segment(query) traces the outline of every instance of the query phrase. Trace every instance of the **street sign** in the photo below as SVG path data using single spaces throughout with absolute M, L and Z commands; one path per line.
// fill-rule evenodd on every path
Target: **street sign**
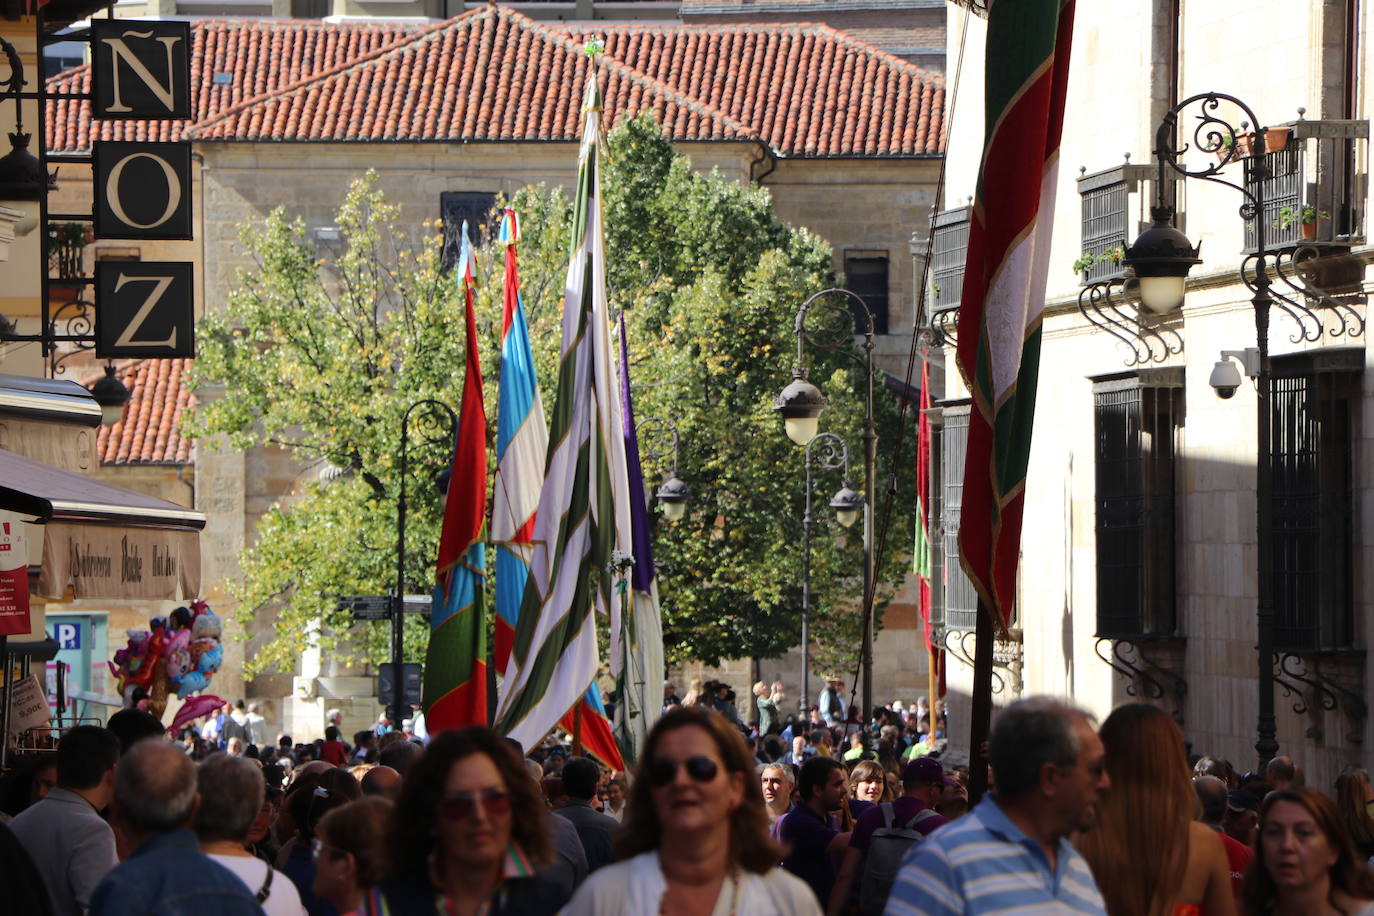
M 191 35 L 189 22 L 161 21 L 138 21 L 108 18 L 91 20 L 92 75 L 93 93 L 91 108 L 94 119 L 123 119 L 144 120 L 187 119 L 191 117 Z
M 404 663 L 403 668 L 404 691 L 402 705 L 407 708 L 413 705 L 420 705 L 422 698 L 422 666 L 417 663 Z M 378 685 L 378 703 L 388 709 L 395 705 L 394 670 L 394 663 L 384 663 L 379 666 Z M 392 723 L 398 727 L 400 723 Z
M 99 261 L 95 271 L 98 309 L 96 315 L 96 353 L 100 359 L 136 358 L 190 358 L 194 356 L 194 266 L 192 262 L 129 262 Z
M 189 239 L 193 238 L 191 204 L 191 145 L 188 141 L 159 143 L 98 141 L 93 144 L 96 237 L 118 239 Z
M 337 609 L 351 611 L 355 620 L 383 620 L 390 619 L 392 612 L 393 597 L 389 595 L 382 596 L 342 596 L 337 599 Z M 416 613 L 428 616 L 431 612 L 432 598 L 428 595 L 405 595 L 402 604 L 403 613 Z
M 385 620 L 390 618 L 392 612 L 393 598 L 387 594 L 380 596 L 342 596 L 337 599 L 337 609 L 351 611 L 354 620 Z
M 76 649 L 81 649 L 81 638 L 80 625 L 76 623 L 56 623 L 54 629 L 54 639 L 57 643 L 59 650 Z

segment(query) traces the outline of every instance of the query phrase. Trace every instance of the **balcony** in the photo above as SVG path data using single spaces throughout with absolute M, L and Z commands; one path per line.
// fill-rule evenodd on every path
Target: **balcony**
M 1074 265 L 1082 286 L 1125 278 L 1126 270 L 1122 261 L 1125 249 L 1142 229 L 1149 225 L 1146 219 L 1148 206 L 1152 199 L 1141 193 L 1144 184 L 1155 180 L 1156 169 L 1149 165 L 1131 164 L 1128 159 L 1120 165 L 1090 174 L 1083 167 L 1078 182 L 1082 210 L 1081 255 Z M 1167 193 L 1172 196 L 1172 180 Z
M 1322 253 L 1340 253 L 1365 242 L 1365 205 L 1368 178 L 1366 167 L 1369 122 L 1348 120 L 1300 120 L 1268 129 L 1268 151 L 1258 151 L 1242 158 L 1245 188 L 1251 195 L 1263 195 L 1263 211 L 1246 223 L 1243 254 L 1254 254 L 1257 250 L 1257 227 L 1262 226 L 1265 246 L 1271 252 L 1313 247 Z M 1287 133 L 1286 143 L 1274 133 Z
M 931 268 L 932 286 L 931 331 L 936 344 L 953 345 L 955 338 L 969 235 L 971 207 L 965 206 L 937 213 L 932 221 L 932 261 Z

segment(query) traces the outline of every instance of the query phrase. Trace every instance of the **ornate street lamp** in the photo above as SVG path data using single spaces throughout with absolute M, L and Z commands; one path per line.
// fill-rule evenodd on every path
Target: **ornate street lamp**
M 819 433 L 805 445 L 805 484 L 803 514 L 802 646 L 803 668 L 800 707 L 801 718 L 805 722 L 810 702 L 809 682 L 810 666 L 810 585 L 813 485 L 813 448 L 815 452 L 815 467 L 820 470 L 843 469 L 844 486 L 830 499 L 829 506 L 835 510 L 839 523 L 846 528 L 854 524 L 864 499 L 849 485 L 849 453 L 847 443 L 835 433 Z
M 804 346 L 808 340 L 819 347 L 848 356 L 860 364 L 865 373 L 864 483 L 863 509 L 864 513 L 863 551 L 864 555 L 863 626 L 861 656 L 863 717 L 868 716 L 873 708 L 872 672 L 873 668 L 873 616 L 875 592 L 873 509 L 875 499 L 876 431 L 873 404 L 875 330 L 872 311 L 859 295 L 841 288 L 830 288 L 813 294 L 802 303 L 795 320 L 797 351 L 792 381 L 777 397 L 774 409 L 782 416 L 788 436 L 799 445 L 806 445 L 816 437 L 821 413 L 827 405 L 824 395 L 807 377 Z M 863 318 L 862 357 L 854 353 L 854 321 L 856 315 Z M 845 297 L 859 307 L 852 310 L 845 302 Z M 816 327 L 808 328 L 808 318 L 813 316 Z
M 1166 312 L 1181 305 L 1188 271 L 1201 260 L 1188 239 L 1170 224 L 1173 215 L 1163 199 L 1165 165 L 1181 175 L 1211 181 L 1238 190 L 1246 198 L 1239 212 L 1243 220 L 1254 222 L 1255 251 L 1241 264 L 1241 280 L 1251 291 L 1257 342 L 1256 385 L 1257 433 L 1256 466 L 1258 601 L 1257 611 L 1258 711 L 1256 748 L 1260 771 L 1278 750 L 1273 698 L 1273 661 L 1274 623 L 1272 597 L 1272 471 L 1270 461 L 1270 402 L 1271 372 L 1268 348 L 1269 315 L 1273 299 L 1269 274 L 1271 254 L 1266 247 L 1263 192 L 1268 168 L 1264 157 L 1266 128 L 1258 128 L 1249 169 L 1254 180 L 1241 187 L 1218 176 L 1221 169 L 1234 158 L 1240 147 L 1240 131 L 1217 113 L 1223 102 L 1237 106 L 1252 125 L 1261 123 L 1249 106 L 1235 97 L 1213 91 L 1189 97 L 1168 110 L 1157 129 L 1154 153 L 1158 166 L 1157 203 L 1152 212 L 1156 224 L 1144 232 L 1127 251 L 1124 263 L 1135 268 L 1143 303 L 1155 312 Z M 1196 104 L 1200 111 L 1192 139 L 1198 150 L 1219 156 L 1219 160 L 1202 169 L 1189 169 L 1179 158 L 1192 147 L 1176 143 L 1179 113 Z
M 642 421 L 635 431 L 640 444 L 641 457 L 660 459 L 671 455 L 672 461 L 670 468 L 663 481 L 654 493 L 662 509 L 664 517 L 675 523 L 684 517 L 688 500 L 691 494 L 690 487 L 678 477 L 678 469 L 680 453 L 680 437 L 675 424 L 662 418 L 650 417 Z

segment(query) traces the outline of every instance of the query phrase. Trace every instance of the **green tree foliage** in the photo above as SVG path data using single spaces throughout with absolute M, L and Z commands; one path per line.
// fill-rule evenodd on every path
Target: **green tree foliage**
M 686 519 L 676 525 L 658 518 L 655 543 L 669 660 L 775 656 L 799 642 L 803 452 L 788 441 L 771 406 L 795 362 L 795 311 L 808 294 L 833 283 L 830 248 L 820 237 L 777 221 L 768 192 L 717 174 L 695 174 L 648 117 L 624 121 L 608 137 L 602 180 L 610 298 L 626 314 L 637 417 L 663 417 L 677 425 L 683 443 L 678 471 L 694 490 Z M 267 513 L 242 561 L 242 578 L 230 586 L 247 619 L 272 620 L 273 637 L 248 661 L 252 671 L 289 670 L 308 640 L 334 653 L 385 654 L 385 627 L 358 627 L 332 609 L 335 594 L 384 594 L 395 580 L 395 517 L 402 413 L 419 398 L 436 398 L 457 407 L 463 370 L 461 295 L 439 266 L 440 239 L 410 232 L 369 174 L 352 185 L 340 209 L 341 253 L 322 262 L 303 225 L 280 209 L 240 234 L 258 266 L 242 275 L 224 313 L 203 319 L 195 378 L 202 402 L 187 426 L 195 437 L 224 437 L 232 447 L 266 446 L 287 449 L 304 462 L 328 463 L 333 481 L 309 483 Z M 522 219 L 519 270 L 546 411 L 552 407 L 571 210 L 566 192 L 540 186 L 519 190 L 510 202 Z M 860 529 L 843 532 L 826 506 L 842 477 L 833 472 L 816 474 L 812 571 L 815 649 L 820 663 L 852 668 L 859 643 Z M 445 464 L 447 446 L 411 429 L 407 589 L 428 590 L 442 506 L 431 479 Z M 811 377 L 831 400 L 821 425 L 849 441 L 854 488 L 862 488 L 862 372 L 842 327 L 833 336 L 847 353 L 808 349 Z M 504 252 L 489 242 L 479 253 L 478 320 L 492 443 L 496 419 Z M 882 578 L 884 598 L 901 581 L 907 539 L 903 533 Z M 896 407 L 880 384 L 876 392 L 880 438 L 895 434 Z M 645 476 L 651 490 L 669 467 L 670 457 L 644 457 Z M 407 657 L 421 657 L 425 635 L 416 619 L 407 635 Z M 905 487 L 896 518 L 910 518 L 910 487 Z

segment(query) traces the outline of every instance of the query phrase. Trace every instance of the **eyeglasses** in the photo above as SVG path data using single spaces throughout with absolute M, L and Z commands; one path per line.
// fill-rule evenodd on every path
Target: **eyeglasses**
M 702 755 L 695 755 L 681 762 L 666 758 L 657 758 L 651 764 L 648 771 L 648 777 L 652 786 L 661 787 L 672 781 L 676 776 L 679 766 L 685 767 L 688 774 L 694 781 L 704 783 L 712 781 L 719 771 L 719 765 L 712 758 Z
M 320 859 L 326 850 L 335 853 L 342 855 L 350 854 L 346 850 L 342 850 L 324 843 L 321 839 L 317 837 L 312 841 L 311 845 L 312 857 L 315 859 Z
M 447 796 L 440 801 L 439 809 L 448 820 L 459 821 L 472 817 L 479 801 L 487 817 L 494 817 L 510 813 L 512 806 L 510 794 L 503 789 L 490 788 L 477 792 L 459 793 Z

